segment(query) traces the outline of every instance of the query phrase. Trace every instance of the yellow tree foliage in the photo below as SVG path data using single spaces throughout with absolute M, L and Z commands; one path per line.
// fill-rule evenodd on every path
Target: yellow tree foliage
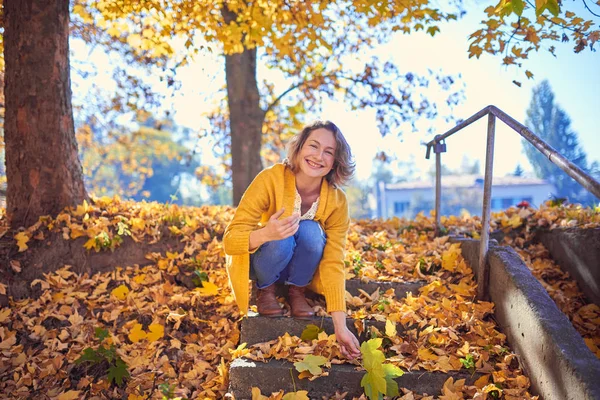
M 585 0 L 573 2 L 561 2 L 557 0 L 536 0 L 535 4 L 527 0 L 501 0 L 495 5 L 491 5 L 484 9 L 488 19 L 482 21 L 483 27 L 470 35 L 469 57 L 479 57 L 485 52 L 502 58 L 503 65 L 522 67 L 532 51 L 537 52 L 544 48 L 554 56 L 556 48 L 554 44 L 558 42 L 572 42 L 574 46 L 574 52 L 578 53 L 587 48 L 592 52 L 596 43 L 600 38 L 600 32 L 597 21 L 600 17 L 600 1 L 587 3 Z M 582 13 L 577 13 L 573 10 L 582 4 L 586 10 Z M 525 70 L 525 75 L 528 79 L 532 79 L 534 75 L 530 70 Z M 521 86 L 520 82 L 514 81 L 516 85 Z M 596 8 L 595 12 L 590 6 Z M 591 18 L 596 17 L 596 22 Z

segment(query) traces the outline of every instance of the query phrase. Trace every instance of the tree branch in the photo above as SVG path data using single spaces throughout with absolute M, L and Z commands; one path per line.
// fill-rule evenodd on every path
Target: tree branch
M 541 16 L 547 21 L 554 25 L 561 27 L 564 29 L 566 29 L 572 31 L 576 33 L 581 34 L 581 32 L 577 29 L 572 28 L 555 22 L 550 19 L 544 15 L 542 14 Z M 526 0 L 529 5 L 535 10 L 537 8 L 528 0 Z
M 275 107 L 281 100 L 281 99 L 294 90 L 306 85 L 316 80 L 314 77 L 313 79 L 301 82 L 292 86 L 287 89 L 282 93 L 269 105 L 265 111 L 265 115 Z M 319 77 L 325 78 L 336 77 L 342 79 L 348 80 L 356 83 L 360 83 L 365 84 L 361 80 L 354 78 L 333 74 L 323 75 Z M 353 93 L 347 89 L 350 93 Z
M 600 17 L 600 15 L 593 12 L 588 6 L 586 2 L 586 0 L 582 0 L 585 7 L 591 14 L 597 17 Z

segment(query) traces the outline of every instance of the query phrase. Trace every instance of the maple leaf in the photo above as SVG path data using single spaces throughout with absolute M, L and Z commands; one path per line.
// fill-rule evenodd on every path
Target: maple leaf
M 298 372 L 308 371 L 313 375 L 319 375 L 323 372 L 320 366 L 327 362 L 327 358 L 320 356 L 308 355 L 301 361 L 295 362 L 294 365 Z
M 361 344 L 361 351 L 363 359 L 363 364 L 366 370 L 370 371 L 371 370 L 381 367 L 381 366 L 385 360 L 385 355 L 378 349 L 381 347 L 383 339 L 381 338 L 374 338 L 376 339 L 371 339 Z
M 27 242 L 29 241 L 30 237 L 26 232 L 20 232 L 15 235 L 15 237 L 16 241 L 19 248 L 18 252 L 22 252 L 28 249 Z
M 205 296 L 210 296 L 217 295 L 219 292 L 219 287 L 213 283 L 206 281 L 207 282 L 202 282 L 202 286 L 203 287 L 194 289 L 201 294 Z
M 361 346 L 361 351 L 363 359 L 363 366 L 367 372 L 361 380 L 361 387 L 365 388 L 365 393 L 371 400 L 380 398 L 380 394 L 385 394 L 387 386 L 383 367 L 383 363 L 385 360 L 385 356 L 382 351 L 378 350 L 382 343 L 383 338 L 375 338 L 363 343 Z
M 143 339 L 147 337 L 147 333 L 142 329 L 142 325 L 138 323 L 136 323 L 133 327 L 128 335 L 128 336 L 131 341 L 131 342 L 136 343 Z
M 267 400 L 270 399 L 266 396 L 262 395 L 260 389 L 257 387 L 252 387 L 251 391 L 252 395 L 252 400 Z
M 11 312 L 10 308 L 2 308 L 4 309 L 0 309 L 0 323 L 1 323 L 5 322 L 8 318 L 10 316 Z
M 127 365 L 121 359 L 117 359 L 114 365 L 111 365 L 108 369 L 108 374 L 107 379 L 108 377 L 109 382 L 113 382 L 120 386 L 123 384 L 123 380 L 129 378 L 130 375 L 127 369 Z
M 290 392 L 283 396 L 282 400 L 310 400 L 308 396 L 308 391 L 300 390 L 302 391 Z
M 164 326 L 160 324 L 152 324 L 148 326 L 149 330 L 149 333 L 147 333 L 146 337 L 150 342 L 154 342 L 160 339 L 164 336 Z
M 383 371 L 385 376 L 386 384 L 386 389 L 385 394 L 389 397 L 394 397 L 399 396 L 398 384 L 394 378 L 402 376 L 404 373 L 400 368 L 395 366 L 391 364 L 383 364 Z
M 78 365 L 84 362 L 90 362 L 94 364 L 98 363 L 103 360 L 102 359 L 102 358 L 94 349 L 90 348 L 85 348 L 87 349 L 84 349 L 83 353 L 74 363 Z
M 69 390 L 58 395 L 57 400 L 75 400 L 80 398 L 81 397 L 80 392 L 81 391 Z
M 301 339 L 305 341 L 311 341 L 317 339 L 319 333 L 323 332 L 323 329 L 313 324 L 308 324 L 304 329 L 301 335 Z
M 111 291 L 111 295 L 115 297 L 120 300 L 125 300 L 129 292 L 129 288 L 126 285 L 122 284 L 116 288 Z
M 361 387 L 363 387 L 368 398 L 372 400 L 376 399 L 380 399 L 385 392 L 386 392 L 387 384 L 384 371 L 382 365 L 376 369 L 366 373 L 361 380 Z
M 385 328 L 385 332 L 386 336 L 392 338 L 396 336 L 397 334 L 396 324 L 388 319 L 387 318 Z
M 432 353 L 429 349 L 425 348 L 419 348 L 418 351 L 418 356 L 420 359 L 425 361 L 430 360 L 437 360 L 438 356 Z

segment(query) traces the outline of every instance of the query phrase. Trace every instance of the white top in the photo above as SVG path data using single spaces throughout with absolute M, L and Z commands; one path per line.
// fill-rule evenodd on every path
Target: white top
M 317 211 L 319 203 L 319 196 L 315 201 L 307 212 L 303 215 L 301 215 L 301 211 L 302 199 L 296 188 L 295 200 L 294 205 L 294 213 L 298 213 L 300 216 L 300 220 L 313 220 Z

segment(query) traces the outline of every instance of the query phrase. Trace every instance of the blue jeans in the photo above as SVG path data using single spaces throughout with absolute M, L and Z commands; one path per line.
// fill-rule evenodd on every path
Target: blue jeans
M 251 277 L 256 280 L 258 289 L 262 289 L 276 283 L 283 283 L 301 287 L 306 286 L 310 283 L 322 257 L 326 239 L 326 235 L 318 222 L 310 220 L 299 221 L 299 227 L 297 232 L 288 238 L 264 243 L 257 251 L 250 256 Z

